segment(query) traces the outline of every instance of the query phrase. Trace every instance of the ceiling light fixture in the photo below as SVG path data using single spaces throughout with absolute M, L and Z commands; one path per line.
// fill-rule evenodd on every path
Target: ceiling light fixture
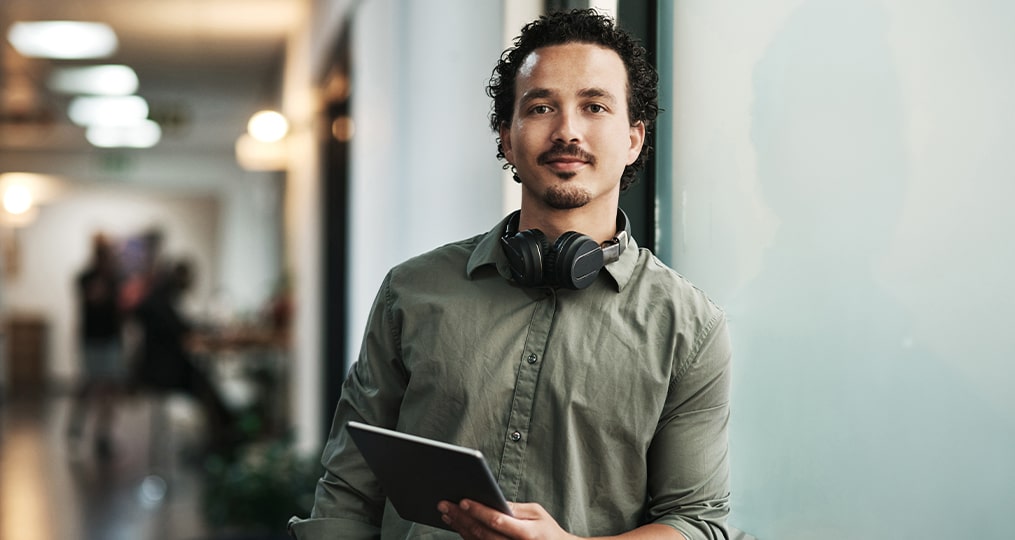
M 59 59 L 82 59 L 107 57 L 114 53 L 119 45 L 115 33 L 110 26 L 103 23 L 71 21 L 35 21 L 33 22 L 16 22 L 10 27 L 7 37 L 12 46 L 23 56 Z
M 32 194 L 25 186 L 16 184 L 10 186 L 4 191 L 2 199 L 4 210 L 11 214 L 16 215 L 24 214 L 32 207 L 33 201 Z
M 161 128 L 158 123 L 151 120 L 143 120 L 135 123 L 122 125 L 93 125 L 88 127 L 85 133 L 86 140 L 94 146 L 104 148 L 149 148 L 155 146 L 161 138 Z
M 48 80 L 48 86 L 51 90 L 67 94 L 75 94 L 109 96 L 125 96 L 133 94 L 137 91 L 139 84 L 138 77 L 133 69 L 125 65 L 96 65 L 92 66 L 54 68 Z
M 278 112 L 269 110 L 263 110 L 254 114 L 248 122 L 247 130 L 250 136 L 259 141 L 264 142 L 273 142 L 278 141 L 285 137 L 288 132 L 289 126 L 285 116 Z
M 33 205 L 48 203 L 60 197 L 66 188 L 65 182 L 60 178 L 55 176 L 37 173 L 23 172 L 0 173 L 0 193 L 6 193 L 15 187 L 14 194 L 22 190 L 28 193 Z M 16 198 L 21 195 L 11 195 Z
M 81 126 L 106 125 L 121 125 L 137 123 L 148 118 L 149 108 L 147 102 L 140 96 L 134 95 L 130 96 L 82 96 L 74 98 L 68 106 L 68 115 L 72 122 Z

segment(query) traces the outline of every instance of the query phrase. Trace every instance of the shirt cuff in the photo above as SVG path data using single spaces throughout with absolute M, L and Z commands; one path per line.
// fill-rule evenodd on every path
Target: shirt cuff
M 310 518 L 304 519 L 294 516 L 289 521 L 287 526 L 289 537 L 299 540 L 311 540 L 340 538 L 344 540 L 373 539 L 380 538 L 380 527 L 365 522 L 342 518 Z

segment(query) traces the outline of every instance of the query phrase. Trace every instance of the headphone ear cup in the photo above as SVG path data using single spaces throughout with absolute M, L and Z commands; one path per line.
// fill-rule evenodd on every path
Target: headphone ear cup
M 544 233 L 537 229 L 532 229 L 519 232 L 513 236 L 501 238 L 502 247 L 509 263 L 513 279 L 522 286 L 531 287 L 543 285 L 544 279 L 543 265 L 545 256 L 550 250 L 548 241 Z
M 603 251 L 598 243 L 589 236 L 571 231 L 563 234 L 556 241 L 548 257 L 546 272 L 554 284 L 572 289 L 583 289 L 591 285 L 604 265 Z

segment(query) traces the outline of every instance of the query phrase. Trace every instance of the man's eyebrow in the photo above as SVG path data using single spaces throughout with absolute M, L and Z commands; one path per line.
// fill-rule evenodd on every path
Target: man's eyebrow
M 616 98 L 611 92 L 599 87 L 591 87 L 579 90 L 577 95 L 582 98 L 600 98 L 611 102 L 615 102 Z M 535 100 L 549 98 L 555 96 L 556 92 L 547 88 L 534 88 L 524 93 L 519 100 L 521 104 Z
M 519 101 L 524 104 L 525 103 L 534 100 L 547 98 L 553 96 L 554 92 L 547 88 L 534 88 L 524 93 L 521 97 Z
M 597 87 L 592 87 L 583 89 L 578 92 L 579 97 L 588 98 L 602 98 L 612 102 L 617 100 L 614 95 L 605 89 Z

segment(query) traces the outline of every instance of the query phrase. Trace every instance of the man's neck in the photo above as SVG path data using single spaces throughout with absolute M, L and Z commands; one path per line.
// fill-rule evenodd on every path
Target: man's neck
M 563 210 L 534 205 L 526 205 L 523 200 L 519 224 L 519 230 L 540 229 L 551 243 L 562 234 L 569 231 L 575 231 L 589 236 L 600 243 L 608 241 L 617 235 L 617 204 L 590 204 L 580 208 Z

